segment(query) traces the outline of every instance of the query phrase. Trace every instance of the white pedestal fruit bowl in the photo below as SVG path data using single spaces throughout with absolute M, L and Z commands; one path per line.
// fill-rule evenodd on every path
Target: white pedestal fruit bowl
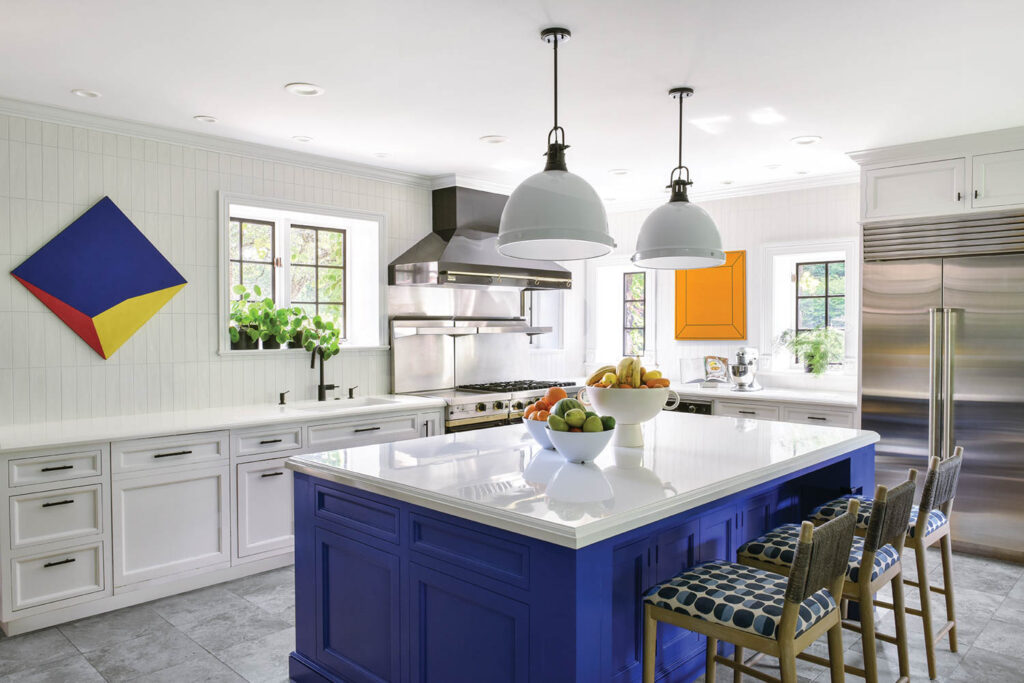
M 662 410 L 675 408 L 679 401 L 678 395 L 669 388 L 633 389 L 619 388 L 601 388 L 594 386 L 588 386 L 581 389 L 577 396 L 577 400 L 593 408 L 598 414 L 613 416 L 616 421 L 613 444 L 617 446 L 630 447 L 640 447 L 644 445 L 641 425 L 652 419 Z

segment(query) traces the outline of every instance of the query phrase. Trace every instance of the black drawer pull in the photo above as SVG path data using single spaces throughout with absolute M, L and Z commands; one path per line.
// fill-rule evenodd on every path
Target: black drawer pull
M 261 474 L 261 478 L 265 478 L 269 477 L 280 476 L 284 474 L 284 472 L 282 471 L 278 471 L 274 472 Z
M 356 433 L 367 432 L 380 430 L 382 428 L 379 426 L 372 427 L 358 428 L 353 431 Z
M 44 564 L 43 567 L 46 568 L 72 563 L 76 561 L 76 558 L 67 558 L 59 561 L 49 562 Z
M 740 414 L 753 415 L 757 415 L 756 411 L 743 410 L 739 410 L 738 413 Z
M 265 445 L 278 443 L 282 442 L 282 438 L 279 438 L 275 439 L 262 440 L 258 443 L 261 445 Z
M 154 454 L 153 458 L 159 458 L 177 456 L 190 454 L 193 452 L 190 450 L 182 450 L 173 452 L 158 454 Z
M 61 466 L 57 466 L 43 467 L 40 472 L 49 472 L 63 470 L 73 469 L 75 467 L 72 465 L 63 465 Z
M 66 499 L 66 500 L 51 502 L 44 503 L 41 507 L 45 508 L 49 507 L 60 506 L 74 503 L 75 501 L 72 499 Z
M 807 419 L 812 420 L 820 421 L 824 422 L 827 421 L 827 417 L 813 416 L 807 416 Z

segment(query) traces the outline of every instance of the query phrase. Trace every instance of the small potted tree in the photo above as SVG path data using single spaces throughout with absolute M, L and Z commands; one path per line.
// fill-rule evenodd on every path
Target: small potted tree
M 818 375 L 825 373 L 831 364 L 842 363 L 844 351 L 844 337 L 842 331 L 832 327 L 824 327 L 813 330 L 803 331 L 798 333 L 791 329 L 784 332 L 779 339 L 779 344 L 795 355 L 800 363 L 804 363 L 805 371 Z

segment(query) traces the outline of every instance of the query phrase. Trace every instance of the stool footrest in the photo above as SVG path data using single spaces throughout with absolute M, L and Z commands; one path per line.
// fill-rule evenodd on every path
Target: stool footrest
M 828 668 L 830 667 L 830 661 L 825 658 L 805 652 L 796 654 L 797 659 L 811 662 L 822 666 Z M 853 674 L 866 679 L 866 670 L 844 663 L 844 670 L 848 673 Z
M 862 634 L 863 632 L 863 627 L 859 622 L 850 620 L 845 620 L 842 622 L 843 628 Z M 882 641 L 893 644 L 898 644 L 898 640 L 896 636 L 888 633 L 880 632 L 876 630 L 875 633 L 875 638 Z
M 720 663 L 745 674 L 766 682 L 767 683 L 777 683 L 778 679 L 742 663 L 738 663 L 732 659 L 721 655 L 716 654 L 714 658 L 715 662 Z
M 944 587 L 939 586 L 930 584 L 929 586 L 929 590 L 935 593 L 945 595 L 947 591 Z M 904 579 L 904 584 L 909 586 L 916 587 L 920 587 L 920 583 L 916 581 L 908 579 Z

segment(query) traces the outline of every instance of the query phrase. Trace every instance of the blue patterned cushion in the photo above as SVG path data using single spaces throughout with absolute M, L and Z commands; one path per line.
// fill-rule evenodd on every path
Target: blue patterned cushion
M 814 509 L 811 514 L 811 519 L 817 526 L 847 511 L 848 501 L 852 498 L 857 498 L 860 502 L 860 507 L 858 513 L 858 528 L 863 531 L 867 529 L 873 503 L 873 499 L 862 496 L 845 496 L 825 504 Z M 929 535 L 948 523 L 948 519 L 944 513 L 936 509 L 929 511 L 925 533 Z M 919 512 L 918 506 L 914 505 L 911 512 L 908 530 L 909 537 L 914 538 L 916 534 L 916 524 Z
M 714 622 L 769 638 L 774 638 L 781 618 L 788 579 L 776 573 L 723 561 L 713 561 L 696 566 L 681 573 L 664 583 L 654 586 L 645 593 L 644 601 L 649 604 L 710 622 Z M 827 590 L 819 590 L 799 606 L 796 635 L 801 634 L 836 609 L 836 602 Z
M 739 560 L 747 559 L 789 568 L 792 564 L 797 548 L 800 532 L 800 524 L 785 524 L 741 546 L 737 552 Z M 886 545 L 876 551 L 875 559 L 869 580 L 874 580 L 899 561 L 899 556 L 893 545 Z M 859 537 L 854 537 L 847 566 L 847 580 L 856 583 L 859 579 L 864 539 Z

